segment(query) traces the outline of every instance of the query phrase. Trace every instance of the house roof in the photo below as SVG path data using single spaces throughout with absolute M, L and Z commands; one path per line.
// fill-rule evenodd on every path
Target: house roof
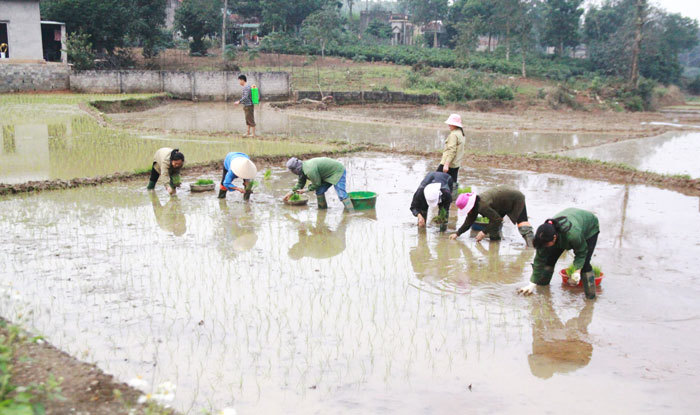
M 65 23 L 61 22 L 54 21 L 42 20 L 41 20 L 40 24 L 50 24 L 61 25 L 65 26 Z

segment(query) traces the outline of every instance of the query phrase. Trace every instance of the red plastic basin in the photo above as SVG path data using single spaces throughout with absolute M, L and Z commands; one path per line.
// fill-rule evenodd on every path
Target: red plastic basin
M 560 275 L 562 279 L 562 283 L 568 285 L 568 276 L 566 272 L 566 269 L 563 269 L 560 271 Z M 599 286 L 601 282 L 604 277 L 604 273 L 602 271 L 600 275 L 600 276 L 596 278 L 595 279 L 595 286 Z M 581 287 L 582 285 L 582 281 L 579 281 L 578 286 Z

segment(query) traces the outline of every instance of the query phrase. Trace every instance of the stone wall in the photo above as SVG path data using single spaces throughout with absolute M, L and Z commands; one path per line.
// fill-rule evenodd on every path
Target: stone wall
M 348 92 L 331 92 L 324 94 L 327 96 L 332 96 L 337 104 L 368 104 L 373 103 L 414 104 L 418 105 L 435 104 L 439 104 L 439 98 L 438 94 L 424 95 L 408 94 L 400 92 L 384 91 L 352 91 Z M 296 101 L 303 99 L 310 99 L 320 101 L 322 98 L 321 93 L 317 91 L 295 91 L 294 96 Z
M 44 91 L 69 90 L 69 69 L 68 65 L 57 63 L 0 63 L 0 93 L 34 91 Z
M 129 70 L 125 71 L 81 71 L 70 73 L 70 89 L 75 92 L 96 93 L 130 93 L 165 92 L 182 99 L 213 101 L 224 101 L 239 100 L 242 89 L 238 82 L 239 73 L 223 71 L 208 71 L 188 72 L 166 71 Z M 249 85 L 256 85 L 260 92 L 261 100 L 266 101 L 288 100 L 291 96 L 290 89 L 290 75 L 286 72 L 255 72 L 246 74 Z

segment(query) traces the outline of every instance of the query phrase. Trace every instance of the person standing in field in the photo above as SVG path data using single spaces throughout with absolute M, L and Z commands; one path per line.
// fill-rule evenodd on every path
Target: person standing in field
M 242 74 L 238 77 L 239 81 L 239 84 L 243 87 L 241 99 L 235 102 L 236 106 L 237 104 L 243 105 L 247 130 L 246 136 L 255 136 L 255 129 L 256 125 L 254 115 L 254 106 L 252 100 L 252 95 L 251 86 L 247 85 L 247 77 Z
M 459 114 L 451 114 L 445 122 L 449 127 L 450 132 L 445 142 L 442 158 L 436 171 L 448 174 L 452 177 L 452 186 L 457 187 L 458 173 L 465 151 L 465 139 L 461 117 Z
M 148 190 L 153 190 L 160 176 L 163 176 L 165 183 L 165 187 L 170 195 L 174 195 L 180 183 L 180 170 L 184 164 L 184 155 L 179 150 L 165 147 L 157 150 L 154 156 L 149 183 L 147 187 Z
M 537 285 L 548 285 L 553 275 L 555 266 L 564 251 L 572 249 L 575 255 L 573 265 L 576 270 L 571 278 L 575 281 L 581 280 L 587 299 L 596 299 L 595 273 L 591 265 L 591 260 L 599 234 L 599 220 L 592 212 L 575 208 L 568 208 L 559 213 L 552 219 L 547 219 L 544 224 L 538 227 L 534 240 L 534 246 L 537 250 L 533 265 L 533 271 L 529 284 L 520 288 L 518 292 L 526 295 L 533 294 Z

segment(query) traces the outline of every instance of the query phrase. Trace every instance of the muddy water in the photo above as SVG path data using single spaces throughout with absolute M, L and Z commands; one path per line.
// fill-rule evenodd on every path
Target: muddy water
M 432 166 L 419 158 L 360 155 L 345 160 L 351 190 L 373 190 L 380 193 L 376 211 L 346 215 L 330 189 L 329 211 L 281 206 L 277 201 L 293 183 L 293 177 L 279 168 L 247 205 L 236 194 L 221 202 L 212 194 L 181 193 L 171 200 L 161 190 L 150 196 L 139 183 L 55 192 L 0 201 L 0 285 L 13 287 L 20 295 L 0 301 L 0 315 L 12 318 L 21 312 L 29 325 L 63 349 L 125 380 L 139 374 L 156 382 L 168 380 L 178 384 L 176 407 L 197 414 L 199 408 L 233 406 L 241 413 L 441 413 L 562 412 L 576 402 L 575 412 L 593 412 L 602 407 L 611 412 L 689 413 L 698 405 L 696 386 L 700 369 L 698 285 L 693 283 L 700 251 L 698 199 L 654 188 L 614 185 L 559 176 L 495 170 L 461 171 L 461 182 L 482 189 L 502 182 L 520 187 L 526 195 L 532 222 L 539 223 L 568 205 L 592 209 L 601 219 L 601 235 L 593 262 L 602 266 L 607 275 L 596 302 L 585 302 L 581 290 L 564 287 L 555 279 L 534 298 L 518 297 L 514 290 L 528 278 L 532 252 L 525 250 L 514 225 L 505 225 L 503 242 L 478 244 L 465 236 L 453 243 L 434 229 L 418 230 L 408 208 L 414 187 Z M 667 232 L 671 215 L 684 232 Z
M 356 122 L 332 120 L 309 116 L 294 115 L 265 106 L 256 107 L 256 121 L 259 133 L 330 140 L 339 140 L 355 143 L 365 143 L 380 144 L 403 150 L 433 151 L 443 148 L 445 138 L 448 132 L 446 128 L 424 128 L 413 125 L 391 125 L 375 122 Z M 218 103 L 174 103 L 143 112 L 109 115 L 113 120 L 121 125 L 152 129 L 182 131 L 231 132 L 244 133 L 246 129 L 241 108 L 232 104 Z M 615 135 L 596 133 L 568 133 L 492 132 L 471 131 L 466 130 L 467 145 L 471 152 L 545 152 L 598 144 L 610 141 Z
M 689 175 L 695 178 L 700 178 L 700 163 L 698 163 L 698 154 L 700 154 L 700 132 L 671 132 L 655 137 L 634 140 L 630 140 L 588 148 L 574 150 L 562 153 L 569 156 L 588 158 L 627 164 L 640 170 L 646 170 L 664 174 L 680 174 Z
M 253 155 L 274 155 L 320 151 L 325 147 L 309 143 L 262 141 L 218 138 L 214 139 L 197 139 L 192 137 L 145 134 L 138 135 L 99 126 L 94 120 L 85 116 L 75 116 L 51 123 L 43 123 L 32 116 L 27 120 L 12 124 L 0 125 L 0 183 L 19 183 L 31 180 L 68 179 L 80 177 L 90 177 L 118 172 L 128 172 L 149 167 L 154 153 L 158 148 L 165 147 L 179 148 L 186 156 L 187 162 L 201 162 L 222 159 L 225 154 L 231 151 L 241 151 Z

